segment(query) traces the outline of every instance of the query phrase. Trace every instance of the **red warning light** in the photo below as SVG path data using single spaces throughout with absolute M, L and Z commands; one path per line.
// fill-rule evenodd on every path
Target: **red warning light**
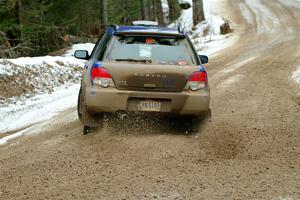
M 154 44 L 156 41 L 152 38 L 147 38 L 146 40 L 146 44 Z

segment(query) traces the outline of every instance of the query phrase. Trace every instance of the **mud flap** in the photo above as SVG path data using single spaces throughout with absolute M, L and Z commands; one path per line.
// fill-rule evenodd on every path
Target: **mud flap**
M 100 114 L 92 115 L 88 113 L 86 105 L 84 99 L 84 97 L 82 93 L 82 89 L 80 89 L 78 99 L 78 104 L 77 108 L 78 112 L 78 116 L 82 124 L 86 127 L 93 127 L 102 128 L 103 124 L 103 122 L 104 114 Z
M 87 109 L 83 109 L 82 117 L 81 121 L 83 125 L 91 127 L 100 128 L 102 128 L 103 124 L 103 115 L 96 115 L 94 116 L 89 114 L 85 111 L 83 111 Z
M 206 115 L 204 121 L 211 122 L 212 122 L 212 116 L 211 109 L 209 109 L 206 113 Z

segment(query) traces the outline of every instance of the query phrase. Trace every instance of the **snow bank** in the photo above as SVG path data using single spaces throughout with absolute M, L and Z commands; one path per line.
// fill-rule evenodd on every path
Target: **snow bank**
M 91 43 L 84 43 L 82 44 L 77 44 L 73 45 L 72 49 L 68 51 L 63 55 L 68 56 L 73 56 L 75 51 L 78 50 L 87 50 L 89 53 L 90 55 L 93 49 L 95 44 Z
M 0 59 L 0 87 L 1 91 L 0 98 L 0 139 L 1 137 L 1 133 L 4 133 L 23 128 L 51 118 L 59 112 L 76 105 L 81 73 L 86 61 L 75 59 L 74 57 L 70 57 L 76 50 L 81 49 L 91 52 L 95 44 L 77 44 L 63 56 L 23 57 L 15 59 Z M 9 96 L 10 88 L 22 90 L 21 95 L 13 96 Z M 15 136 L 22 135 L 22 132 L 2 139 L 0 143 L 4 143 Z
M 224 19 L 213 12 L 214 6 L 214 4 L 210 1 L 212 0 L 203 0 L 204 12 L 206 20 L 202 24 L 206 27 L 203 27 L 198 25 L 196 28 L 196 31 L 192 30 L 193 28 L 193 9 L 192 7 L 186 10 L 182 10 L 181 17 L 180 15 L 179 19 L 169 25 L 171 27 L 176 27 L 180 26 L 186 32 L 201 32 L 197 29 L 206 28 L 204 29 L 208 28 L 206 26 L 209 25 L 209 34 L 211 35 L 215 35 L 220 34 L 220 26 L 224 23 Z M 192 5 L 192 0 L 185 0 L 188 2 Z
M 15 103 L 0 108 L 0 118 L 1 122 L 0 127 L 0 134 L 11 131 L 24 128 L 24 127 L 38 123 L 46 120 L 51 118 L 56 115 L 60 112 L 72 107 L 74 107 L 77 103 L 77 98 L 80 85 L 79 84 L 66 88 L 62 88 L 64 87 L 54 89 L 54 92 L 50 94 L 45 94 L 37 95 L 31 98 L 22 100 Z M 16 135 L 7 137 L 0 139 L 0 143 L 6 143 L 6 141 L 15 137 L 23 135 L 19 131 Z
M 78 50 L 86 50 L 90 53 L 92 52 L 94 45 L 95 44 L 89 43 L 85 43 L 83 44 L 75 44 L 72 48 L 72 49 L 68 51 L 63 55 L 65 56 L 59 56 L 29 57 L 22 57 L 14 59 L 0 59 L 0 75 L 13 75 L 15 71 L 16 72 L 22 71 L 22 69 L 36 70 L 38 68 L 45 66 L 45 65 L 52 66 L 58 70 L 62 70 L 62 66 L 69 66 L 67 65 L 76 66 L 80 66 L 84 65 L 85 61 L 76 59 L 77 58 L 71 57 L 73 56 L 75 51 Z M 10 63 L 12 64 L 7 64 Z
M 225 19 L 217 14 L 216 12 L 219 2 L 215 0 L 203 0 L 205 16 L 206 20 L 193 27 L 193 9 L 192 7 L 186 10 L 182 10 L 181 17 L 180 15 L 179 19 L 169 25 L 169 27 L 176 27 L 180 26 L 184 31 L 188 33 L 192 41 L 195 45 L 197 51 L 202 54 L 206 54 L 210 56 L 215 55 L 219 51 L 230 45 L 231 41 L 226 40 L 231 36 L 230 34 L 224 35 L 220 35 L 220 26 L 225 23 Z M 192 0 L 185 0 L 188 2 L 192 5 Z
M 54 57 L 50 56 L 47 56 L 43 57 L 22 57 L 14 59 L 0 59 L 0 75 L 10 75 L 8 76 L 14 75 L 21 72 L 25 70 L 30 70 L 34 71 L 44 67 L 50 66 L 54 68 L 51 70 L 60 70 L 64 68 L 64 67 L 73 66 L 80 66 L 84 65 L 84 61 L 76 59 L 72 57 L 64 57 L 56 56 Z
M 56 88 L 64 86 L 65 87 L 79 83 L 82 70 L 86 62 L 69 57 L 55 57 L 47 56 L 45 57 L 25 58 L 21 58 L 4 60 L 0 60 L 0 66 L 1 70 L 0 79 L 0 109 L 8 104 L 14 104 L 27 98 L 33 97 L 37 94 L 51 93 Z

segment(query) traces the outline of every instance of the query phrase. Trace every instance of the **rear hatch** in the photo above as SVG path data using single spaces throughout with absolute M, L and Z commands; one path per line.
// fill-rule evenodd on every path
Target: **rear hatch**
M 189 77 L 194 71 L 198 71 L 198 66 L 167 65 L 159 65 L 139 63 L 115 62 L 107 62 L 102 65 L 108 70 L 111 75 L 113 79 L 117 89 L 121 90 L 144 91 L 151 91 L 174 92 L 181 92 L 185 87 L 187 83 Z

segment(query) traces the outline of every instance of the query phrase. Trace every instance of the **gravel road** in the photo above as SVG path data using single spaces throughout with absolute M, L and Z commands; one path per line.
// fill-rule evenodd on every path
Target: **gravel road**
M 222 0 L 224 7 L 224 16 L 233 22 L 237 42 L 212 58 L 206 67 L 209 73 L 212 96 L 213 122 L 203 124 L 198 134 L 188 134 L 183 130 L 175 130 L 171 125 L 159 124 L 155 119 L 139 120 L 126 125 L 121 123 L 117 124 L 109 122 L 105 130 L 83 137 L 82 128 L 78 120 L 73 120 L 75 114 L 75 108 L 66 111 L 50 121 L 34 127 L 35 134 L 17 139 L 4 146 L 0 146 L 0 199 L 6 200 L 33 199 L 149 199 L 223 199 L 262 199 L 275 200 L 279 199 L 294 200 L 300 199 L 300 109 L 299 88 L 290 81 L 291 74 L 300 64 L 300 3 L 292 0 Z

